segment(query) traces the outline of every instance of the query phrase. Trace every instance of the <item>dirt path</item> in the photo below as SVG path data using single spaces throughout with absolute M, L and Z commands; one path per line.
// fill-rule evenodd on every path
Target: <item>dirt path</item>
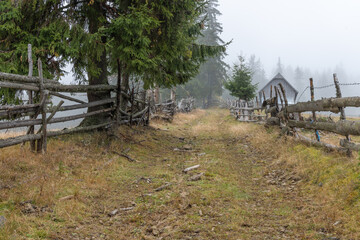
M 199 239 L 335 239 L 335 230 L 332 224 L 337 220 L 329 214 L 324 216 L 323 209 L 298 187 L 303 180 L 295 173 L 281 168 L 276 162 L 276 155 L 261 150 L 252 139 L 256 132 L 257 126 L 235 122 L 224 110 L 210 110 L 188 115 L 179 115 L 173 124 L 156 123 L 150 130 L 122 128 L 121 133 L 124 138 L 105 145 L 96 150 L 88 146 L 89 155 L 97 159 L 96 166 L 88 164 L 90 170 L 85 172 L 83 164 L 73 164 L 72 169 L 78 173 L 69 173 L 64 184 L 76 189 L 75 198 L 55 200 L 50 213 L 27 213 L 22 210 L 24 220 L 34 222 L 24 232 L 39 228 L 39 223 L 45 230 L 43 236 L 31 235 L 35 239 Z M 137 162 L 130 162 L 113 152 L 124 152 Z M 183 170 L 194 165 L 201 165 L 196 169 L 184 174 Z M 203 173 L 200 180 L 191 182 L 190 178 Z M 80 155 L 81 148 L 73 150 Z

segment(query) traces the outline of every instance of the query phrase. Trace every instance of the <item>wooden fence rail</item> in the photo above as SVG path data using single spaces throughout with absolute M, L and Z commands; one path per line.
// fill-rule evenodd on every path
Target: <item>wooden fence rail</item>
M 28 104 L 20 105 L 0 105 L 0 130 L 23 127 L 27 127 L 26 134 L 18 137 L 4 139 L 0 139 L 0 148 L 28 142 L 31 142 L 30 146 L 33 151 L 45 152 L 47 147 L 47 138 L 72 133 L 86 131 L 128 123 L 138 123 L 142 122 L 146 124 L 149 122 L 150 103 L 135 96 L 139 93 L 129 92 L 124 92 L 118 85 L 63 85 L 54 80 L 44 79 L 42 75 L 42 62 L 38 59 L 38 77 L 32 77 L 33 67 L 33 63 L 31 53 L 31 45 L 29 45 L 29 76 L 25 76 L 0 72 L 0 88 L 5 88 L 22 90 L 26 90 L 29 97 Z M 105 113 L 109 115 L 109 120 L 103 123 L 84 127 L 79 127 L 57 131 L 48 131 L 47 126 L 51 124 L 71 121 Z M 115 97 L 92 102 L 86 102 L 61 93 L 86 93 L 88 92 L 104 92 L 115 93 Z M 101 107 L 100 109 L 79 114 L 75 114 L 62 117 L 55 117 L 56 113 L 88 108 Z M 51 95 L 77 103 L 73 105 L 63 106 L 64 101 L 60 101 L 57 106 L 49 106 Z M 131 105 L 121 110 L 121 101 L 119 101 L 122 97 L 127 99 Z M 40 97 L 40 103 L 33 103 L 34 92 L 38 93 Z M 36 135 L 34 131 L 35 126 L 39 126 Z
M 352 121 L 346 120 L 344 108 L 349 107 L 360 107 L 360 97 L 342 97 L 340 86 L 337 76 L 333 75 L 336 91 L 336 97 L 332 98 L 326 98 L 319 100 L 314 100 L 315 90 L 312 77 L 310 80 L 310 92 L 311 100 L 307 102 L 299 102 L 292 105 L 288 105 L 285 91 L 281 84 L 274 88 L 275 96 L 264 101 L 260 108 L 259 103 L 255 102 L 255 107 L 248 107 L 249 102 L 241 101 L 228 101 L 227 106 L 230 110 L 231 114 L 241 121 L 253 121 L 256 110 L 264 110 L 267 125 L 277 125 L 286 130 L 294 136 L 300 141 L 311 145 L 323 147 L 331 151 L 337 151 L 351 153 L 351 150 L 360 151 L 360 144 L 351 141 L 350 136 L 360 136 L 360 121 Z M 321 142 L 319 131 L 335 133 L 346 137 L 341 139 L 339 146 L 332 145 L 327 143 Z M 320 119 L 316 116 L 316 112 L 325 112 L 340 113 L 340 120 L 337 121 Z M 300 129 L 314 130 L 316 140 L 313 140 L 300 134 Z M 301 114 L 306 112 L 312 113 L 306 120 Z M 259 118 L 254 121 L 260 121 Z

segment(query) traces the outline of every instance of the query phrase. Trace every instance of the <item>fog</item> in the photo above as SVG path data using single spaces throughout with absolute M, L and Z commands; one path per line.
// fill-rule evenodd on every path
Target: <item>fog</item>
M 315 87 L 333 84 L 332 73 L 337 73 L 341 83 L 349 83 L 360 82 L 360 33 L 359 29 L 360 23 L 360 16 L 357 11 L 360 7 L 360 1 L 352 0 L 343 1 L 337 0 L 328 1 L 324 0 L 304 0 L 300 1 L 278 0 L 269 1 L 265 0 L 239 1 L 219 0 L 219 10 L 223 13 L 219 20 L 223 25 L 224 30 L 222 36 L 224 40 L 228 41 L 232 40 L 232 44 L 228 48 L 226 60 L 229 64 L 235 63 L 239 54 L 249 58 L 253 54 L 260 59 L 266 74 L 266 78 L 270 80 L 276 73 L 276 65 L 280 57 L 284 70 L 283 75 L 298 90 L 300 95 L 309 84 L 309 78 L 313 76 Z M 315 89 L 315 95 L 317 99 L 324 97 L 335 97 L 335 91 L 333 87 L 322 89 Z M 359 85 L 353 86 L 342 86 L 343 96 L 357 96 L 360 89 Z M 295 80 L 294 71 L 298 66 L 304 73 L 301 81 Z M 306 91 L 299 101 L 309 101 L 309 91 Z M 349 114 L 358 115 L 359 111 L 349 110 Z
M 261 0 L 241 1 L 219 0 L 219 10 L 223 13 L 219 19 L 224 28 L 223 39 L 234 41 L 229 47 L 227 61 L 232 62 L 236 60 L 238 54 L 242 53 L 246 55 L 253 54 L 261 58 L 267 73 L 271 72 L 279 56 L 285 65 L 300 66 L 320 71 L 324 69 L 334 68 L 338 65 L 342 65 L 350 75 L 360 75 L 359 65 L 360 61 L 360 33 L 359 29 L 360 19 L 358 12 L 360 1 L 356 0 L 348 0 L 344 1 L 338 0 L 295 0 L 291 1 L 287 0 Z

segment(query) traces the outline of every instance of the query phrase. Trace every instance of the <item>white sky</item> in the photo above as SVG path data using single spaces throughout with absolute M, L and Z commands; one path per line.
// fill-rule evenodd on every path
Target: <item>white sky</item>
M 268 75 L 275 66 L 279 56 L 284 65 L 308 67 L 314 70 L 321 70 L 335 67 L 340 64 L 351 74 L 360 75 L 360 0 L 219 0 L 219 9 L 223 15 L 218 19 L 223 25 L 224 31 L 222 38 L 226 41 L 233 39 L 233 43 L 228 48 L 226 61 L 231 64 L 237 61 L 237 56 L 242 53 L 246 56 L 254 54 L 261 59 Z

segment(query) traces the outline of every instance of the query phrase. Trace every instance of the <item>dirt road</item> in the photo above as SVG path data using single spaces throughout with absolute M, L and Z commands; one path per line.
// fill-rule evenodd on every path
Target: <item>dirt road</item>
M 112 140 L 98 136 L 98 140 L 87 142 L 88 137 L 66 139 L 71 142 L 51 149 L 47 161 L 48 168 L 47 181 L 42 182 L 42 195 L 24 194 L 22 199 L 14 203 L 13 209 L 3 213 L 8 219 L 8 225 L 0 236 L 8 235 L 9 239 L 61 239 L 236 239 L 337 239 L 341 233 L 341 223 L 337 223 L 337 214 L 330 211 L 326 212 L 321 204 L 312 198 L 302 186 L 303 179 L 297 172 L 279 164 L 278 159 L 280 153 L 275 149 L 269 152 L 265 141 L 260 139 L 265 136 L 261 126 L 240 123 L 231 118 L 225 110 L 207 110 L 186 115 L 180 114 L 173 123 L 154 123 L 151 128 L 122 128 L 119 132 L 117 138 Z M 16 190 L 10 190 L 2 195 L 2 200 L 16 198 Z M 12 221 L 24 222 L 24 226 L 11 226 Z M 186 173 L 182 170 L 197 165 L 201 166 Z M 35 200 L 29 203 L 20 202 L 27 199 Z M 32 187 L 36 188 L 38 182 L 34 181 Z M 46 205 L 50 210 L 41 210 Z

